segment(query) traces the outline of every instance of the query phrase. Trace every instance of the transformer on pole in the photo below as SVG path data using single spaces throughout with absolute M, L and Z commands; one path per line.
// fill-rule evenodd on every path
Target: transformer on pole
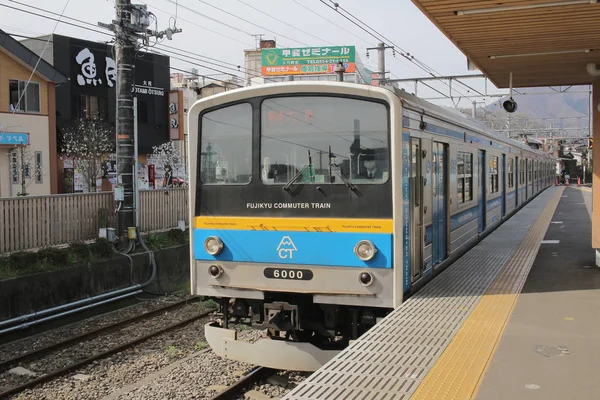
M 114 193 L 117 204 L 117 215 L 118 219 L 117 230 L 121 243 L 125 245 L 133 232 L 131 228 L 136 227 L 135 217 L 136 209 L 135 183 L 137 167 L 136 150 L 138 145 L 134 137 L 134 83 L 135 55 L 139 49 L 148 45 L 151 37 L 172 39 L 172 35 L 182 31 L 174 27 L 160 32 L 149 30 L 150 18 L 153 14 L 147 10 L 147 6 L 140 4 L 131 4 L 131 0 L 115 0 L 116 19 L 110 24 L 99 23 L 99 25 L 110 30 L 115 33 L 115 55 L 117 68 L 116 87 L 116 139 L 117 149 L 116 153 L 117 181 Z

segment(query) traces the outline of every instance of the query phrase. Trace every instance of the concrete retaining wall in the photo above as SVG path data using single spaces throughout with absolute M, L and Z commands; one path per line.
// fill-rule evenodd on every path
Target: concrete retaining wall
M 148 253 L 132 255 L 133 263 L 133 268 L 126 257 L 118 256 L 114 259 L 91 263 L 85 266 L 73 267 L 4 280 L 0 280 L 0 321 L 7 319 L 61 305 L 145 282 L 150 277 L 151 271 Z M 144 289 L 155 294 L 160 291 L 168 293 L 184 290 L 189 294 L 189 245 L 182 245 L 161 250 L 155 253 L 158 270 L 158 280 Z

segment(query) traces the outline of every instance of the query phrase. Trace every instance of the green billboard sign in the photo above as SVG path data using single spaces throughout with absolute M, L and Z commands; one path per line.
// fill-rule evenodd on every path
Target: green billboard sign
M 287 48 L 271 48 L 262 50 L 262 72 L 263 76 L 270 75 L 279 75 L 325 73 L 333 73 L 336 64 L 340 62 L 344 63 L 346 67 L 346 72 L 355 72 L 355 46 L 331 46 L 329 47 Z

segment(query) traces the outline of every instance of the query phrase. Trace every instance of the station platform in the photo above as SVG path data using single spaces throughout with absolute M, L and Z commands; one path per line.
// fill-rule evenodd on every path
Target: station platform
M 284 400 L 372 400 L 445 399 L 452 400 L 481 399 L 485 400 L 558 399 L 580 400 L 600 399 L 600 381 L 597 377 L 600 366 L 600 271 L 595 265 L 595 254 L 591 247 L 591 191 L 587 188 L 557 186 L 544 191 L 441 274 L 346 349 L 285 396 Z

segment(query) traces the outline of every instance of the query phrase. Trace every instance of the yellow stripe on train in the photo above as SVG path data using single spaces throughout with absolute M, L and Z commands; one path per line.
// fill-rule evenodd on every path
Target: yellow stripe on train
M 239 230 L 276 231 L 297 231 L 320 232 L 340 232 L 383 233 L 393 233 L 393 219 L 350 219 L 328 218 L 276 218 L 254 217 L 238 217 L 197 216 L 194 220 L 194 228 L 200 229 Z

